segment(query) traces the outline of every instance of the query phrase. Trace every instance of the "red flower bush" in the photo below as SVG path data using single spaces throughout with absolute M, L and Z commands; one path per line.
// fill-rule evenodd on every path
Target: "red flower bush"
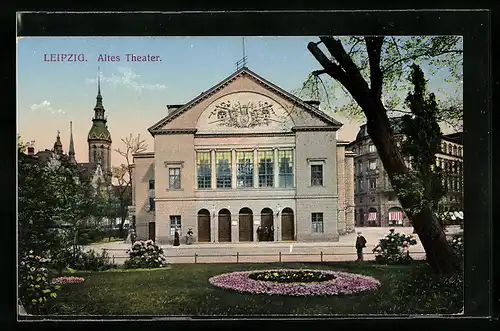
M 292 269 L 281 269 L 277 270 L 269 270 L 251 271 L 235 272 L 218 275 L 210 278 L 209 283 L 217 287 L 225 289 L 229 289 L 244 293 L 275 295 L 298 296 L 307 296 L 318 295 L 322 296 L 331 295 L 338 295 L 359 293 L 377 288 L 381 284 L 378 280 L 372 277 L 351 273 L 326 270 Z M 318 282 L 283 282 L 254 280 L 250 276 L 256 273 L 281 274 L 295 272 L 308 272 L 321 273 L 330 276 L 329 280 Z

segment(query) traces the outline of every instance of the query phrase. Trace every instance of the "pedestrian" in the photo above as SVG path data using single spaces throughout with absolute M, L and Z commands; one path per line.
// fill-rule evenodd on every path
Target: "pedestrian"
M 192 244 L 193 240 L 193 234 L 194 234 L 192 230 L 192 228 L 189 228 L 187 233 L 186 236 L 186 244 L 188 245 Z
M 180 245 L 179 232 L 178 233 L 177 229 L 175 229 L 174 237 L 174 241 L 173 246 L 178 246 Z
M 355 246 L 357 251 L 357 260 L 355 261 L 363 261 L 363 248 L 367 247 L 366 246 L 366 239 L 362 236 L 361 232 L 358 232 Z
M 268 228 L 266 225 L 263 229 L 262 235 L 263 241 L 268 241 Z
M 258 241 L 262 241 L 262 230 L 260 226 L 258 226 L 257 231 L 256 229 Z
M 268 241 L 274 241 L 274 227 L 272 224 L 269 231 L 269 234 Z

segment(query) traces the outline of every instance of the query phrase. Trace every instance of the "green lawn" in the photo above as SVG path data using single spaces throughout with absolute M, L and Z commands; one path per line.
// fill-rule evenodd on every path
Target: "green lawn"
M 231 315 L 262 315 L 285 314 L 315 315 L 328 314 L 374 314 L 459 313 L 463 305 L 461 288 L 455 280 L 437 281 L 430 275 L 427 265 L 422 262 L 416 262 L 410 266 L 383 266 L 368 262 L 361 263 L 345 262 L 341 263 L 309 263 L 215 264 L 175 264 L 166 269 L 131 271 L 112 270 L 101 272 L 72 273 L 73 277 L 80 275 L 86 279 L 84 283 L 64 285 L 58 294 L 56 301 L 51 310 L 51 314 L 78 315 Z M 217 288 L 207 283 L 210 277 L 226 272 L 272 268 L 273 267 L 327 269 L 359 273 L 375 277 L 383 284 L 376 290 L 354 295 L 323 297 L 292 297 L 243 294 Z

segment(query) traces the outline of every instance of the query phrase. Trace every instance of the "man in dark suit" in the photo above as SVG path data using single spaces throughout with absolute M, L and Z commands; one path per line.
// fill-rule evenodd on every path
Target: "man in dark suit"
M 366 246 L 366 240 L 361 234 L 361 232 L 358 232 L 355 246 L 357 251 L 357 260 L 355 261 L 363 261 L 363 248 L 367 247 Z

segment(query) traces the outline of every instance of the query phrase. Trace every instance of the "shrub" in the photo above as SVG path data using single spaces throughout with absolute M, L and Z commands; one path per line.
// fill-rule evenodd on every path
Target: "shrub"
M 104 250 L 100 253 L 98 253 L 94 250 L 85 251 L 82 247 L 78 246 L 76 247 L 71 247 L 59 250 L 54 255 L 52 259 L 52 267 L 60 271 L 68 267 L 77 270 L 100 271 L 116 267 L 116 265 L 110 263 L 110 259 L 108 253 Z
M 124 267 L 129 269 L 134 268 L 159 268 L 164 266 L 167 264 L 164 256 L 163 255 L 163 249 L 151 240 L 145 241 L 136 241 L 128 251 L 129 257 L 124 263 Z
M 380 239 L 379 243 L 373 250 L 374 253 L 379 253 L 376 256 L 376 261 L 380 263 L 387 264 L 407 264 L 414 260 L 410 257 L 408 249 L 409 247 L 417 244 L 416 238 L 415 240 L 412 235 L 406 235 L 401 233 L 394 232 L 394 229 L 390 229 L 390 233 L 384 238 Z
M 449 242 L 450 245 L 460 262 L 463 262 L 464 254 L 464 248 L 463 235 L 453 235 Z
M 33 314 L 43 314 L 47 309 L 48 300 L 49 301 L 57 296 L 56 292 L 60 287 L 59 285 L 51 283 L 49 279 L 49 272 L 46 266 L 50 260 L 34 255 L 32 250 L 28 252 L 30 253 L 24 254 L 20 257 L 19 268 L 19 297 L 27 312 Z

